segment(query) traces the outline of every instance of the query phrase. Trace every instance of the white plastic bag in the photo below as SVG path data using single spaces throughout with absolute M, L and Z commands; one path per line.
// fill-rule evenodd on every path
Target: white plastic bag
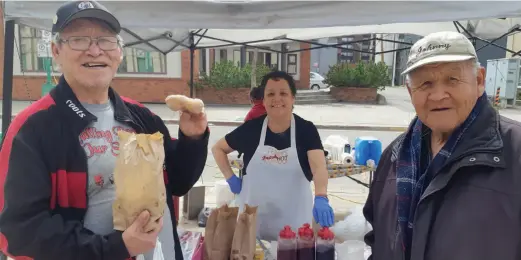
M 202 236 L 202 233 L 200 232 L 186 231 L 179 227 L 177 231 L 179 236 L 181 248 L 183 253 L 183 258 L 188 260 L 192 259 L 194 253 L 197 248 L 198 245 Z
M 156 246 L 154 250 L 153 259 L 145 259 L 144 255 L 138 255 L 136 258 L 136 260 L 165 260 L 163 254 L 161 243 L 158 238 L 156 245 Z
M 354 240 L 358 240 L 363 241 L 365 234 L 372 230 L 371 225 L 368 223 L 363 215 L 363 204 L 355 207 L 351 210 L 351 214 L 347 216 L 344 220 L 337 222 L 331 229 L 334 233 L 337 238 L 341 241 Z

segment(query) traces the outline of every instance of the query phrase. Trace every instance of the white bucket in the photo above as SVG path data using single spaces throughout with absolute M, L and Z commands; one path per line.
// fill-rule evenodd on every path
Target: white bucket
M 224 205 L 227 205 L 234 200 L 235 196 L 234 195 L 231 191 L 228 184 L 225 180 L 220 180 L 215 183 L 215 187 L 214 188 L 216 199 L 216 203 L 218 208 Z

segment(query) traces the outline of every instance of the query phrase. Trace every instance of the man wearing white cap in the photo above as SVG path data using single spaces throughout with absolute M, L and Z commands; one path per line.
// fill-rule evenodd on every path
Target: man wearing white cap
M 477 62 L 476 52 L 471 42 L 462 34 L 454 32 L 438 32 L 426 36 L 412 46 L 405 72 L 408 79 L 407 88 L 417 115 L 412 121 L 407 131 L 392 142 L 382 155 L 364 210 L 365 216 L 374 229 L 365 236 L 366 243 L 372 247 L 372 260 L 459 260 L 520 259 L 521 251 L 521 124 L 499 115 L 491 105 L 484 90 L 485 71 Z

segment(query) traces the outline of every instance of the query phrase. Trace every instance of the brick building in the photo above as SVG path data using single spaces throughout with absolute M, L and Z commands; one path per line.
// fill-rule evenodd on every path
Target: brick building
M 172 94 L 189 94 L 190 60 L 189 51 L 170 53 L 166 55 L 156 52 L 148 52 L 126 47 L 124 53 L 124 59 L 112 86 L 122 95 L 135 99 L 141 102 L 163 102 L 165 96 Z M 43 59 L 37 55 L 38 42 L 41 38 L 42 31 L 22 25 L 16 25 L 15 33 L 13 95 L 13 100 L 35 100 L 41 97 L 41 87 L 46 80 Z M 197 80 L 200 71 L 209 71 L 213 63 L 224 59 L 236 61 L 240 59 L 240 47 L 223 49 L 209 49 L 202 51 L 196 51 L 194 59 L 194 75 Z M 299 88 L 309 88 L 310 52 L 305 51 L 287 56 L 287 71 L 293 74 Z M 280 56 L 275 52 L 259 51 L 259 59 L 265 64 L 280 68 Z M 289 43 L 288 49 L 308 48 L 309 44 Z M 0 39 L 0 59 L 3 60 L 4 54 L 4 39 Z M 247 50 L 246 62 L 252 60 L 253 50 Z M 54 79 L 58 78 L 60 73 L 56 71 L 52 73 Z M 279 48 L 281 44 L 268 47 L 275 49 Z M 0 71 L 3 71 L 3 61 L 0 65 Z M 5 31 L 2 24 L 1 32 Z

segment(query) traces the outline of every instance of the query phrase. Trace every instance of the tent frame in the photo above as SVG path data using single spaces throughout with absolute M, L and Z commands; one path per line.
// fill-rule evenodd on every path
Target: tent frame
M 269 39 L 241 42 L 227 40 L 206 35 L 209 29 L 200 29 L 190 32 L 188 36 L 182 41 L 173 40 L 171 32 L 166 32 L 157 36 L 144 39 L 127 28 L 121 29 L 138 40 L 125 44 L 125 48 L 141 44 L 145 44 L 149 47 L 165 55 L 180 46 L 189 49 L 190 53 L 190 97 L 194 97 L 194 58 L 196 49 L 202 50 L 210 48 L 222 48 L 234 46 L 238 46 L 268 50 L 280 54 L 282 70 L 284 70 L 286 54 L 325 48 L 335 48 L 345 50 L 373 54 L 373 60 L 376 55 L 395 52 L 410 49 L 410 47 L 401 48 L 397 49 L 378 52 L 374 49 L 377 41 L 402 44 L 411 46 L 413 43 L 392 40 L 375 37 L 367 39 L 331 44 L 324 44 L 312 41 L 292 39 L 285 36 L 285 35 Z M 15 25 L 17 20 L 13 19 L 5 20 L 4 50 L 3 93 L 2 112 L 3 110 L 2 123 L 2 133 L 6 134 L 12 118 L 13 69 L 14 61 Z M 454 25 L 459 32 L 464 32 L 474 44 L 478 40 L 486 43 L 486 45 L 476 50 L 478 51 L 487 46 L 491 45 L 509 52 L 514 56 L 521 55 L 521 50 L 516 52 L 507 48 L 498 45 L 493 42 L 514 33 L 521 32 L 520 26 L 516 26 L 512 28 L 506 33 L 491 41 L 482 39 L 473 34 L 471 28 L 466 28 L 458 21 L 453 21 Z M 279 51 L 263 46 L 256 46 L 251 44 L 260 44 L 274 41 L 282 41 L 308 43 L 315 46 L 307 48 L 288 51 L 283 48 Z M 342 47 L 342 45 L 357 43 L 367 42 L 373 41 L 373 48 L 372 52 Z M 162 51 L 150 41 L 165 39 L 173 42 L 174 46 L 166 51 Z M 224 42 L 222 44 L 200 47 L 198 45 L 203 38 Z M 241 66 L 245 63 L 245 57 L 241 56 Z M 189 42 L 188 46 L 184 42 L 187 38 Z

